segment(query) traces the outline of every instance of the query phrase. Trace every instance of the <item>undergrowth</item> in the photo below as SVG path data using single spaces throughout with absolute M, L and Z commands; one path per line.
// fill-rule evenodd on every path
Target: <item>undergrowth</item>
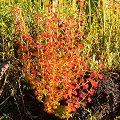
M 16 59 L 16 64 L 20 63 L 21 64 L 20 68 L 23 73 L 22 78 L 23 76 L 27 82 L 28 80 L 31 84 L 31 88 L 35 90 L 36 99 L 39 101 L 44 103 L 44 110 L 49 113 L 53 113 L 61 118 L 69 118 L 72 112 L 82 105 L 84 107 L 87 102 L 91 102 L 91 97 L 94 93 L 94 89 L 98 83 L 94 80 L 98 78 L 102 79 L 102 74 L 100 74 L 100 71 L 107 70 L 111 70 L 111 71 L 120 69 L 119 62 L 120 64 L 120 38 L 119 40 L 120 32 L 120 3 L 117 1 L 114 2 L 110 0 L 97 0 L 93 1 L 89 0 L 84 1 L 76 0 L 71 1 L 65 0 L 55 0 L 47 1 L 41 0 L 37 1 L 35 0 L 31 1 L 27 0 L 20 1 L 8 0 L 10 1 L 5 1 L 1 1 L 0 14 L 0 56 L 3 60 L 9 58 L 13 55 Z M 90 72 L 89 77 L 86 81 L 84 78 L 85 72 Z M 77 91 L 82 88 L 82 93 Z M 22 96 L 22 90 L 21 93 Z

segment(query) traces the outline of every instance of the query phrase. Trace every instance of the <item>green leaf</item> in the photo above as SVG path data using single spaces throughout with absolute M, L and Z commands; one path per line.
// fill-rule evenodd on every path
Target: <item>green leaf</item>
M 13 49 L 10 49 L 9 53 L 10 52 L 14 51 L 14 47 Z

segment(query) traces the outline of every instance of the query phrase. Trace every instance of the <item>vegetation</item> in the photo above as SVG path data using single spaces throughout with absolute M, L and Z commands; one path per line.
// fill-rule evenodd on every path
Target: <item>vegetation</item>
M 120 70 L 120 27 L 120 4 L 118 1 L 108 0 L 49 0 L 2 0 L 0 4 L 0 57 L 4 60 L 14 56 L 15 58 L 13 62 L 16 64 L 20 63 L 22 74 L 18 79 L 20 92 L 23 100 L 24 101 L 20 84 L 20 79 L 25 80 L 30 82 L 31 88 L 35 90 L 35 94 L 38 101 L 44 103 L 44 110 L 49 113 L 53 113 L 61 118 L 69 118 L 72 112 L 74 112 L 78 107 L 82 105 L 84 107 L 87 102 L 91 102 L 91 97 L 94 93 L 94 89 L 98 83 L 94 80 L 97 78 L 102 79 L 102 74 L 99 73 L 106 70 L 111 71 Z M 83 79 L 87 71 L 90 73 L 87 80 Z M 78 89 L 84 90 L 80 93 L 77 93 Z M 15 69 L 13 66 L 8 69 Z M 8 101 L 8 98 L 4 99 Z M 16 102 L 15 95 L 14 97 Z M 60 102 L 64 101 L 64 103 Z

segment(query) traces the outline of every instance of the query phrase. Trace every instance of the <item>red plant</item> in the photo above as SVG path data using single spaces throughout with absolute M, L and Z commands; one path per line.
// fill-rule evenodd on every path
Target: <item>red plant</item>
M 17 22 L 15 34 L 18 41 L 20 45 L 18 52 L 21 56 L 20 60 L 23 64 L 22 70 L 26 71 L 25 72 L 25 79 L 30 81 L 32 89 L 36 89 L 34 93 L 39 101 L 44 103 L 44 110 L 49 113 L 53 113 L 57 116 L 64 118 L 69 118 L 71 113 L 77 109 L 81 105 L 85 107 L 86 101 L 91 102 L 91 96 L 94 92 L 94 87 L 97 87 L 97 83 L 94 79 L 95 76 L 101 78 L 103 76 L 94 71 L 90 74 L 88 79 L 84 79 L 84 76 L 87 70 L 87 62 L 82 59 L 86 57 L 82 52 L 83 50 L 83 45 L 78 39 L 84 35 L 77 27 L 77 20 L 66 17 L 65 22 L 60 21 L 62 20 L 57 19 L 55 15 L 48 15 L 49 19 L 41 15 L 37 14 L 34 18 L 34 24 L 35 28 L 34 30 L 34 35 L 31 37 L 29 34 L 30 28 L 29 30 L 25 24 L 25 21 L 22 14 L 17 14 L 16 19 L 16 24 Z M 17 10 L 15 11 L 19 13 L 21 11 Z M 39 30 L 41 26 L 43 30 Z M 81 92 L 77 92 L 78 89 L 80 91 L 81 88 Z

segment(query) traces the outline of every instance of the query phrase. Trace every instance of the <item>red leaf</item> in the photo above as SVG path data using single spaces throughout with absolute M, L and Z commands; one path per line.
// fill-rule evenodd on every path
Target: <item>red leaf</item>
M 101 80 L 103 76 L 102 74 L 98 74 L 98 76 Z

